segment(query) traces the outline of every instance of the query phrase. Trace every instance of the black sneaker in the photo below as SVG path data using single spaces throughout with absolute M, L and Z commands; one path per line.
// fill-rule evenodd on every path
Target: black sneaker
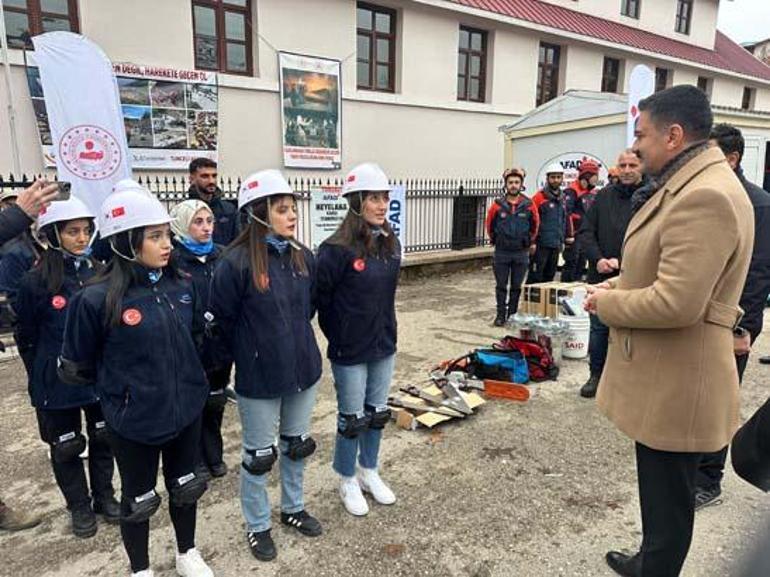
M 211 476 L 215 478 L 219 478 L 223 477 L 227 474 L 228 470 L 226 463 L 222 462 L 217 464 L 209 466 Z
M 597 391 L 599 384 L 600 379 L 600 375 L 594 375 L 592 374 L 589 378 L 587 382 L 581 387 L 580 392 L 581 397 L 588 398 L 592 398 L 596 396 Z
M 496 327 L 503 327 L 505 324 L 505 318 L 503 317 L 497 316 L 492 324 Z
M 102 515 L 105 521 L 110 524 L 118 524 L 120 520 L 121 512 L 120 504 L 118 502 L 113 496 L 109 496 L 108 498 L 94 499 L 93 506 L 93 511 L 95 514 Z
M 97 531 L 97 522 L 95 514 L 89 502 L 72 510 L 71 512 L 72 530 L 74 535 L 81 538 L 89 538 L 94 536 Z
M 261 561 L 270 561 L 276 558 L 277 554 L 270 532 L 270 528 L 268 530 L 260 532 L 247 532 L 247 539 L 251 552 L 255 558 Z
M 695 489 L 695 510 L 697 511 L 710 506 L 721 504 L 723 500 L 720 498 L 721 492 L 721 486 L 716 486 L 711 488 L 706 489 L 699 487 Z
M 315 537 L 322 534 L 322 527 L 319 521 L 310 515 L 304 510 L 294 513 L 281 513 L 281 520 L 282 524 L 295 528 L 302 534 L 309 537 Z

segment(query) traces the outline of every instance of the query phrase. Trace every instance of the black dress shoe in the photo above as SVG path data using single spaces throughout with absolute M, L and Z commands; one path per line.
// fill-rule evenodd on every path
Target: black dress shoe
M 580 396 L 586 398 L 592 398 L 596 396 L 597 391 L 600 379 L 600 375 L 591 374 L 587 382 L 581 387 L 580 392 Z
M 75 536 L 82 538 L 89 538 L 94 536 L 97 531 L 97 521 L 89 501 L 85 504 L 77 507 L 71 510 L 71 517 L 72 531 Z
M 226 463 L 223 462 L 216 464 L 208 466 L 212 477 L 219 478 L 223 477 L 227 474 L 228 470 Z
M 639 577 L 639 555 L 638 553 L 632 556 L 616 551 L 611 551 L 606 554 L 606 561 L 610 568 L 614 570 L 618 574 L 624 577 Z

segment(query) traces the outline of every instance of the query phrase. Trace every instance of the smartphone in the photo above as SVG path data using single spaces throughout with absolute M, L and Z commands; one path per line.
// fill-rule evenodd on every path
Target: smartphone
M 69 199 L 71 195 L 71 183 L 66 181 L 57 181 L 58 188 L 58 192 L 56 196 L 53 200 L 56 201 L 65 201 Z

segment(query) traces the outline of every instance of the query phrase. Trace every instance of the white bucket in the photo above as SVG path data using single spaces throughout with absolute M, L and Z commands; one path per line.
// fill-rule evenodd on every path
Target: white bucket
M 587 357 L 590 331 L 590 319 L 589 315 L 572 316 L 564 315 L 559 318 L 569 324 L 569 332 L 564 338 L 562 348 L 562 354 L 564 358 L 575 359 L 581 359 Z

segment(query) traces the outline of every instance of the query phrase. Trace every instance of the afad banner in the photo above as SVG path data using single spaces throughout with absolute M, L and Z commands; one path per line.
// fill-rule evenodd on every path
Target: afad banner
M 332 235 L 343 221 L 348 210 L 348 203 L 341 195 L 341 186 L 319 186 L 311 188 L 310 195 L 310 246 L 313 251 L 317 251 L 321 244 Z M 401 256 L 404 257 L 406 245 L 406 189 L 404 185 L 394 187 L 391 191 L 387 218 L 391 228 L 398 238 L 401 245 Z
M 113 63 L 113 69 L 117 80 L 132 169 L 182 170 L 187 168 L 192 159 L 202 156 L 217 161 L 218 99 L 217 75 L 211 72 L 137 65 L 128 63 Z M 53 148 L 47 109 L 38 70 L 32 57 L 26 73 L 46 166 L 56 167 L 56 155 Z
M 341 106 L 340 61 L 280 52 L 279 57 L 281 110 L 283 139 L 283 154 L 285 167 L 335 170 L 341 168 Z
M 599 172 L 597 185 L 597 189 L 602 188 L 608 184 L 608 168 L 605 162 L 596 156 L 583 152 L 569 152 L 550 158 L 541 166 L 537 175 L 537 189 L 531 193 L 533 194 L 544 187 L 546 182 L 546 168 L 553 163 L 559 163 L 562 167 L 564 171 L 564 176 L 562 185 L 562 189 L 569 187 L 577 180 L 581 164 L 589 159 L 599 165 Z

